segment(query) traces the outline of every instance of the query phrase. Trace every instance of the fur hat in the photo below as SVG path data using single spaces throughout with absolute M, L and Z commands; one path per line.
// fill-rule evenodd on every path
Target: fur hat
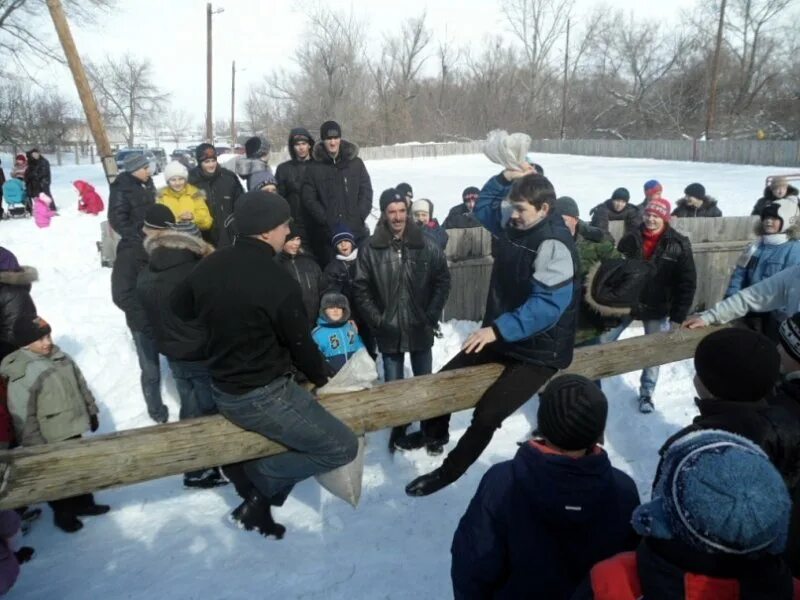
M 608 402 L 601 389 L 593 382 L 583 376 L 567 374 L 557 377 L 550 382 L 547 387 L 540 395 L 540 400 L 537 416 L 537 428 L 539 433 L 552 444 L 564 450 L 579 450 L 591 448 L 600 438 L 605 428 L 608 410 Z
M 184 179 L 188 179 L 188 171 L 186 167 L 178 161 L 174 160 L 167 164 L 163 171 L 164 175 L 165 181 L 169 182 L 169 180 L 175 177 L 180 177 Z
M 632 519 L 633 528 L 642 536 L 682 542 L 692 548 L 710 554 L 754 555 L 782 553 L 786 545 L 791 503 L 784 481 L 763 451 L 757 445 L 741 436 L 717 430 L 706 430 L 687 434 L 671 444 L 665 453 L 652 494 L 652 500 L 635 509 Z
M 213 159 L 217 160 L 217 153 L 215 147 L 211 144 L 207 143 L 203 143 L 198 145 L 195 149 L 195 158 L 199 166 L 204 160 Z
M 34 342 L 51 333 L 51 328 L 45 320 L 38 316 L 33 318 L 20 318 L 14 325 L 14 342 L 20 347 L 24 347 Z
M 350 319 L 351 311 L 348 299 L 345 295 L 335 291 L 331 291 L 323 294 L 320 301 L 320 309 L 319 316 L 331 324 L 340 324 L 345 323 Z M 330 322 L 325 314 L 325 310 L 329 308 L 343 308 L 343 315 L 341 319 L 336 322 Z
M 670 201 L 664 198 L 657 199 L 650 199 L 644 210 L 644 214 L 653 214 L 661 218 L 666 222 L 670 221 L 671 209 L 671 205 Z
M 630 199 L 630 193 L 624 186 L 619 188 L 615 189 L 611 196 L 611 200 L 623 200 L 627 203 Z
M 412 204 L 411 208 L 411 212 L 412 216 L 421 211 L 428 213 L 429 217 L 433 217 L 433 206 L 431 201 L 423 198 L 424 199 L 415 200 Z
M 773 341 L 761 334 L 751 330 L 740 328 L 727 328 L 710 334 L 701 340 L 695 351 L 694 362 L 696 373 L 705 388 L 716 398 L 723 400 L 745 402 L 754 402 L 762 399 L 768 394 L 778 380 L 780 373 L 780 357 Z
M 656 180 L 647 180 L 644 185 L 644 191 L 646 198 L 656 193 L 663 192 L 663 188 L 661 184 Z
M 769 187 L 774 191 L 775 188 L 783 186 L 788 186 L 788 181 L 787 177 L 783 176 L 778 176 L 771 179 Z
M 390 204 L 397 202 L 401 202 L 404 204 L 407 202 L 404 196 L 397 192 L 396 188 L 388 188 L 382 192 L 379 200 L 379 204 L 382 214 Z
M 706 192 L 705 188 L 702 184 L 698 183 L 691 183 L 685 188 L 684 193 L 687 196 L 702 200 L 706 200 Z

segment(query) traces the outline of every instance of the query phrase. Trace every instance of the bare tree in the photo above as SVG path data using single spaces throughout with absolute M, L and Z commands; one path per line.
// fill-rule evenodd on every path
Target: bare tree
M 189 136 L 189 131 L 192 125 L 192 119 L 185 109 L 180 108 L 169 111 L 165 125 L 171 140 L 178 146 L 181 140 Z
M 167 96 L 161 93 L 153 82 L 152 63 L 147 59 L 141 60 L 126 53 L 120 60 L 108 57 L 103 64 L 87 64 L 87 71 L 96 97 L 107 118 L 120 122 L 126 128 L 128 145 L 133 146 L 135 141 L 136 129 L 140 119 L 148 119 L 162 109 L 166 102 Z

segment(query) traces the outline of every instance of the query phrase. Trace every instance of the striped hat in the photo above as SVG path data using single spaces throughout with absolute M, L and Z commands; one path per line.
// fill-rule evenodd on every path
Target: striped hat
M 580 450 L 592 448 L 600 438 L 605 428 L 608 411 L 608 402 L 602 390 L 592 381 L 582 376 L 569 374 L 560 376 L 552 380 L 547 387 L 540 395 L 540 401 L 537 417 L 537 430 L 544 438 L 562 450 Z

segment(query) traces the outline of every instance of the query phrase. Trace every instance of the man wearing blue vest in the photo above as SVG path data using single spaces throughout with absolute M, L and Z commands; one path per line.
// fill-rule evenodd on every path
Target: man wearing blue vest
M 507 170 L 489 180 L 484 186 L 473 214 L 496 238 L 495 257 L 483 326 L 467 339 L 460 352 L 442 370 L 450 370 L 490 363 L 499 363 L 505 366 L 503 373 L 486 391 L 476 405 L 471 424 L 439 468 L 407 484 L 406 493 L 411 496 L 424 496 L 435 492 L 455 481 L 477 460 L 505 419 L 519 408 L 560 369 L 568 366 L 572 361 L 578 301 L 580 297 L 579 260 L 573 238 L 560 215 L 553 211 L 556 195 L 551 182 L 528 165 L 524 171 Z M 431 421 L 424 435 L 445 444 L 449 438 L 449 414 Z

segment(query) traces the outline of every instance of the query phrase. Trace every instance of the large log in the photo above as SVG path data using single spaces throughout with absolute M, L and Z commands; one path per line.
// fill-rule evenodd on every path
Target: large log
M 0 508 L 11 508 L 121 486 L 223 464 L 279 453 L 286 449 L 257 434 L 243 430 L 221 417 L 213 416 L 42 446 L 0 452 L 0 466 L 3 470 L 0 485 Z M 388 383 L 361 392 L 324 397 L 322 403 L 359 434 L 466 409 L 473 407 L 482 394 L 501 372 L 502 366 L 492 364 Z M 567 371 L 596 379 L 681 360 L 692 356 L 699 341 L 715 328 L 684 330 L 641 337 L 577 350 L 573 363 Z

